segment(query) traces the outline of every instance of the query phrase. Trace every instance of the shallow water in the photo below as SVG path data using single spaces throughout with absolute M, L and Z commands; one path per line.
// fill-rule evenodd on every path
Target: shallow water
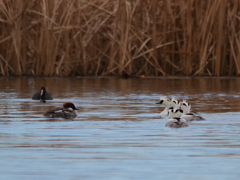
M 106 78 L 1 78 L 0 91 L 0 165 L 0 179 L 22 179 L 26 180 L 39 179 L 114 179 L 172 179 L 216 179 L 220 180 L 239 179 L 240 155 L 240 79 L 236 78 L 228 79 L 217 79 L 203 78 L 191 79 L 187 78 L 179 79 L 140 79 L 136 78 L 130 79 Z M 188 128 L 173 129 L 165 127 L 167 117 L 160 117 L 159 113 L 164 107 L 155 104 L 163 94 L 169 97 L 175 96 L 180 100 L 185 99 L 192 104 L 192 108 L 204 117 L 207 121 L 192 122 Z M 78 118 L 73 121 L 68 121 L 61 119 L 50 119 L 43 117 L 44 112 L 55 107 L 61 107 L 62 103 L 71 101 L 80 109 Z M 39 90 L 41 86 L 46 86 L 48 91 L 52 93 L 54 100 L 43 103 L 31 100 L 32 95 Z

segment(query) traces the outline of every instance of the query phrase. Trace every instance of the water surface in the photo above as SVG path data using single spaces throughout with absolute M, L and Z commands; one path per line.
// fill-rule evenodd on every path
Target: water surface
M 236 78 L 222 79 L 198 78 L 194 79 L 186 78 L 181 79 L 175 78 L 160 79 L 148 78 L 144 79 L 136 78 L 129 79 L 111 78 L 1 78 L 0 91 L 0 165 L 0 179 L 22 179 L 26 180 L 39 179 L 55 179 L 59 180 L 72 179 L 145 179 L 216 179 L 220 180 L 239 179 L 240 175 L 240 104 L 239 100 L 240 92 L 240 79 Z M 161 117 L 159 113 L 164 107 L 155 104 L 163 94 L 169 97 L 175 96 L 180 100 L 185 99 L 192 104 L 194 110 L 199 112 L 207 121 L 192 122 L 188 128 L 173 129 L 165 127 L 167 117 Z M 49 119 L 42 116 L 47 110 L 57 107 L 61 107 L 63 103 L 71 101 L 80 109 L 78 118 L 73 121 L 67 121 L 63 119 Z M 32 95 L 40 90 L 41 86 L 46 86 L 48 91 L 52 93 L 54 100 L 43 103 L 31 99 Z

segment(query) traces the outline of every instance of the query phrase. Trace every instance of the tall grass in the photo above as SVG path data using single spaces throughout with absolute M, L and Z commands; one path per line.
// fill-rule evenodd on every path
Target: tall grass
M 240 0 L 234 0 L 146 0 L 39 0 L 1 0 L 0 5 L 0 75 L 7 76 L 11 75 L 62 76 L 85 75 L 95 76 L 102 75 L 113 75 L 120 76 L 124 75 L 135 76 L 159 76 L 176 75 L 199 76 L 233 76 L 240 75 Z

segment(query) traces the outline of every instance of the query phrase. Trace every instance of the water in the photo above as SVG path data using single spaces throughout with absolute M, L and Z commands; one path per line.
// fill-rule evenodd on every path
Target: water
M 0 93 L 0 180 L 17 179 L 32 180 L 55 179 L 60 180 L 73 179 L 109 179 L 113 180 L 128 179 L 202 179 L 216 179 L 221 180 L 239 179 L 240 175 L 240 119 L 240 79 L 236 78 L 228 79 L 218 79 L 203 78 L 191 79 L 187 78 L 179 79 L 145 79 L 89 78 L 1 78 Z M 159 112 L 164 108 L 156 104 L 162 95 L 173 96 L 180 100 L 185 99 L 192 104 L 192 109 L 201 113 L 207 121 L 193 122 L 188 128 L 173 129 L 165 127 L 167 117 L 160 117 Z M 47 110 L 57 107 L 61 107 L 62 103 L 71 101 L 80 109 L 78 118 L 73 121 L 68 121 L 61 119 L 48 119 L 42 116 Z M 52 94 L 55 100 L 44 103 L 31 100 L 32 95 L 44 85 Z

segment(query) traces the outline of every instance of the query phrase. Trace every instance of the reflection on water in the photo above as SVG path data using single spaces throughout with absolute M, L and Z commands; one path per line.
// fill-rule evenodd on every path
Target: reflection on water
M 168 178 L 175 179 L 238 179 L 240 175 L 239 169 L 240 151 L 240 122 L 239 118 L 240 112 L 240 102 L 238 101 L 240 93 L 240 79 L 236 78 L 230 79 L 219 79 L 201 78 L 191 79 L 187 78 L 179 79 L 170 78 L 166 79 L 140 79 L 136 78 L 130 79 L 104 78 L 1 78 L 0 91 L 1 102 L 0 107 L 0 164 L 2 164 L 0 171 L 0 179 L 131 179 L 135 178 L 142 179 L 164 179 Z M 162 95 L 175 96 L 180 100 L 185 99 L 192 104 L 192 108 L 208 120 L 199 122 L 192 122 L 188 128 L 174 129 L 165 127 L 166 118 L 158 114 L 164 108 L 155 104 Z M 78 118 L 73 121 L 66 121 L 62 119 L 48 119 L 42 116 L 47 110 L 57 107 L 61 107 L 63 102 L 71 101 L 80 109 Z M 54 100 L 43 103 L 31 100 L 32 95 L 39 90 L 41 86 L 46 86 L 53 96 Z

